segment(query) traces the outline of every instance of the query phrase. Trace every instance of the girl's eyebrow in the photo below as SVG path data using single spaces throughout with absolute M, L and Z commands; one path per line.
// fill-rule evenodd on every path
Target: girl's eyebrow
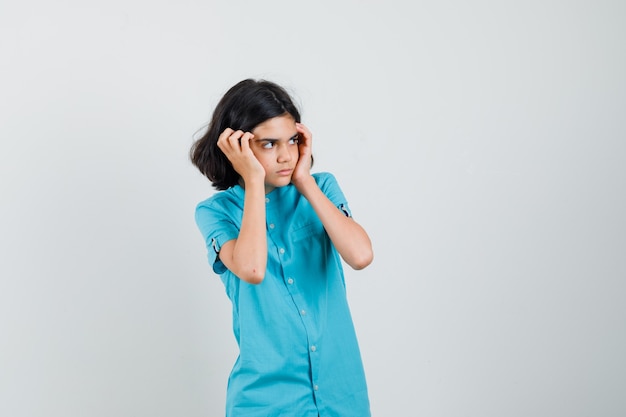
M 280 139 L 270 138 L 260 138 L 256 139 L 255 137 L 255 141 L 272 142 L 278 142 L 279 140 Z M 298 132 L 291 137 L 287 140 L 297 139 L 299 135 Z

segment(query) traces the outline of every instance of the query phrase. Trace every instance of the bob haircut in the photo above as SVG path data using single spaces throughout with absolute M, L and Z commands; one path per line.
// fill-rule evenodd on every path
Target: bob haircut
M 216 144 L 220 135 L 226 128 L 247 132 L 251 131 L 258 125 L 272 118 L 289 114 L 298 124 L 301 119 L 300 114 L 286 90 L 275 83 L 265 80 L 246 79 L 238 83 L 229 89 L 219 102 L 214 111 L 206 133 L 194 142 L 190 150 L 190 158 L 192 162 L 211 182 L 214 188 L 218 190 L 225 190 L 239 183 L 241 177 L 235 170 L 230 162 Z

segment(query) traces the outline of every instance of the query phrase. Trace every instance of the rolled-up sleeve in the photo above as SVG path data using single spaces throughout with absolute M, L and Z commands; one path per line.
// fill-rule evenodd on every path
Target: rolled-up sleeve
M 235 225 L 222 210 L 215 209 L 216 205 L 200 203 L 197 207 L 195 213 L 195 221 L 204 239 L 207 250 L 208 260 L 215 273 L 220 274 L 224 273 L 227 269 L 219 257 L 219 253 L 223 244 L 238 237 L 239 231 Z

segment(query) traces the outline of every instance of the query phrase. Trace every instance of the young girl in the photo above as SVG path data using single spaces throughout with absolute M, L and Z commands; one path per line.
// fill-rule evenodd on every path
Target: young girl
M 373 255 L 370 239 L 362 227 L 353 220 L 346 200 L 334 177 L 328 173 L 311 174 L 312 156 L 312 134 L 301 122 L 299 111 L 283 88 L 271 82 L 247 79 L 228 90 L 215 109 L 207 133 L 193 144 L 190 154 L 192 162 L 220 192 L 197 205 L 195 219 L 205 241 L 212 269 L 220 275 L 233 306 L 233 328 L 240 354 L 230 374 L 227 391 L 226 412 L 227 417 L 285 416 L 298 417 L 370 417 L 367 387 L 356 336 L 348 305 L 341 259 L 354 269 L 363 269 L 371 263 Z

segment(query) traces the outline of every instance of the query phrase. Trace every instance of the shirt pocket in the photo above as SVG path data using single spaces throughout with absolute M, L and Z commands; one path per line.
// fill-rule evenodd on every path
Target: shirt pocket
M 322 223 L 318 221 L 302 225 L 294 229 L 291 233 L 292 241 L 295 243 L 302 240 L 310 238 L 317 238 L 325 233 Z

